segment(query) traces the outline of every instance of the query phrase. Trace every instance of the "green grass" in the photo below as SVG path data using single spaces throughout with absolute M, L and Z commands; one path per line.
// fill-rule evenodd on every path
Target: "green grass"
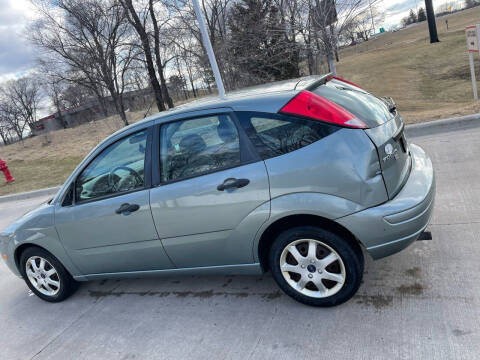
M 22 192 L 61 185 L 82 159 L 78 157 L 69 158 L 55 160 L 51 159 L 39 160 L 16 160 L 9 163 L 8 166 L 16 180 L 12 183 L 6 184 L 4 179 L 0 179 L 0 196 L 3 195 Z
M 405 30 L 380 36 L 376 39 L 340 51 L 341 60 L 337 67 L 339 75 L 358 83 L 369 91 L 379 95 L 391 96 L 395 99 L 400 110 L 409 123 L 426 121 L 468 114 L 480 111 L 479 103 L 473 101 L 468 55 L 466 49 L 465 26 L 477 23 L 480 16 L 480 7 L 448 16 L 450 27 L 448 33 L 444 24 L 445 18 L 436 19 L 441 43 L 429 44 L 427 23 L 423 23 Z M 477 71 L 480 67 L 480 57 L 476 55 Z

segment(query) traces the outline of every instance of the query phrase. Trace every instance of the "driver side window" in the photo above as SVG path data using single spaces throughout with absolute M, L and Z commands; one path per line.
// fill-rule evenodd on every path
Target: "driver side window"
M 76 189 L 75 194 L 76 202 L 80 202 L 102 197 L 109 196 L 114 194 L 127 192 L 144 187 L 144 183 L 145 173 L 144 169 L 146 148 L 147 148 L 147 129 L 140 132 L 130 135 L 112 144 L 102 151 L 82 172 L 78 177 L 76 181 Z

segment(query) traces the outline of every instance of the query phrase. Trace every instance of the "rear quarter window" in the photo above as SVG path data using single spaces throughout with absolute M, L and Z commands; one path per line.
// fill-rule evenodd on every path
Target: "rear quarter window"
M 262 159 L 266 159 L 285 154 L 300 149 L 324 138 L 339 130 L 339 127 L 317 121 L 308 120 L 279 114 L 248 112 L 238 112 L 237 115 L 243 128 Z

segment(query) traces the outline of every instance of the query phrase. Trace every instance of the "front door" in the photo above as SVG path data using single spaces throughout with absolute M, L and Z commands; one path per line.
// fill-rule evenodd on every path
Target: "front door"
M 151 208 L 157 230 L 168 255 L 176 265 L 181 268 L 243 264 L 253 263 L 253 242 L 256 232 L 269 217 L 269 189 L 267 172 L 263 161 L 258 161 L 250 155 L 242 133 L 238 129 L 230 113 L 225 113 L 169 122 L 160 127 L 160 173 L 161 184 L 151 190 Z
M 55 221 L 60 238 L 72 260 L 84 274 L 93 274 L 158 270 L 171 268 L 172 264 L 166 255 L 155 229 L 150 210 L 149 195 L 150 162 L 145 159 L 150 156 L 151 130 L 147 129 L 127 136 L 111 144 L 98 154 L 82 171 L 77 178 L 72 193 L 74 199 L 56 208 Z

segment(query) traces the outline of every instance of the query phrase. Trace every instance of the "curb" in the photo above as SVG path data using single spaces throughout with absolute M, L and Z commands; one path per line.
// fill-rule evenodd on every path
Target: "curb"
M 452 118 L 427 122 L 423 123 L 407 125 L 405 127 L 405 133 L 409 138 L 422 136 L 433 135 L 444 132 L 474 128 L 480 126 L 480 113 L 476 113 L 478 114 L 469 115 L 456 118 Z
M 438 120 L 423 123 L 406 125 L 405 130 L 406 135 L 410 138 L 432 135 L 444 132 L 474 128 L 480 126 L 480 113 L 461 117 Z M 4 202 L 27 199 L 42 196 L 55 195 L 60 188 L 61 187 L 54 187 L 10 195 L 0 196 L 0 203 Z
M 46 188 L 32 191 L 28 192 L 14 194 L 2 196 L 0 196 L 0 203 L 12 201 L 28 199 L 43 196 L 55 195 L 61 187 L 53 187 L 51 188 Z

